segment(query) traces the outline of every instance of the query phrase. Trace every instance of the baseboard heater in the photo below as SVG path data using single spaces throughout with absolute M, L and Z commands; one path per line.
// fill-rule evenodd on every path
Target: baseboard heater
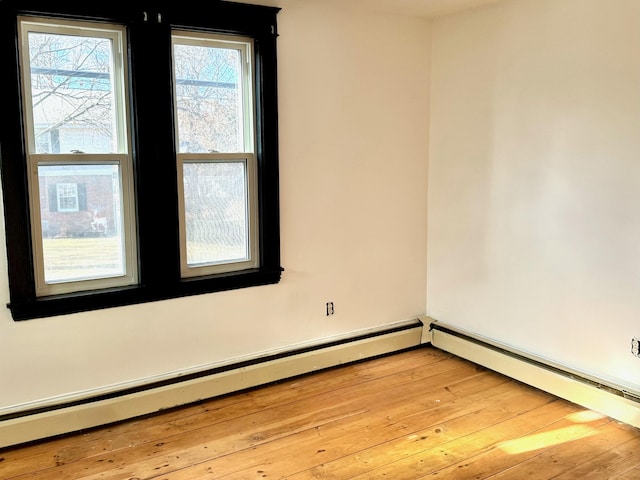
M 422 317 L 422 321 L 425 325 L 423 342 L 429 342 L 435 347 L 453 354 L 574 403 L 640 429 L 640 392 L 589 375 L 552 362 L 481 336 L 447 324 L 429 317 Z
M 100 392 L 87 392 L 62 398 L 57 398 L 9 409 L 0 409 L 0 448 L 12 446 L 74 432 L 185 405 L 210 398 L 349 363 L 409 349 L 420 345 L 424 336 L 422 321 L 415 319 L 338 337 L 288 350 L 276 351 L 223 365 L 213 365 L 194 372 L 178 372 L 163 378 L 142 381 L 110 388 Z

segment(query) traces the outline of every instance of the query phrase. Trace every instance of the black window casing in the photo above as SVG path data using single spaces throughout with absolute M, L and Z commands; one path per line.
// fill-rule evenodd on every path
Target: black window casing
M 101 2 L 57 2 L 0 0 L 0 56 L 3 60 L 3 73 L 0 77 L 4 126 L 0 131 L 0 165 L 2 177 L 10 299 L 8 306 L 14 320 L 24 320 L 278 283 L 283 269 L 280 264 L 277 75 L 277 8 L 222 1 L 207 2 L 207 6 L 187 0 L 178 2 L 173 6 L 161 7 L 132 2 L 125 8 Z M 138 243 L 138 285 L 42 297 L 36 297 L 31 238 L 27 173 L 19 66 L 17 16 L 28 16 L 102 22 L 126 26 L 129 68 L 130 116 Z M 256 154 L 258 174 L 259 268 L 202 277 L 180 278 L 177 177 L 173 109 L 171 51 L 171 33 L 173 29 L 236 35 L 253 38 Z

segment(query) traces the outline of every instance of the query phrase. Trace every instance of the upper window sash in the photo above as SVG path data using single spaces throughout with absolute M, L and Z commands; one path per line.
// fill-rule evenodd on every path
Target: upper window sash
M 127 123 L 128 92 L 125 86 L 127 67 L 124 57 L 125 26 L 111 25 L 46 18 L 18 17 L 21 57 L 21 77 L 23 82 L 24 114 L 26 129 L 27 152 L 31 154 L 48 153 L 126 153 L 130 150 Z M 38 137 L 53 131 L 60 148 L 59 127 L 63 125 L 79 125 L 83 122 L 89 126 L 84 132 L 92 128 L 111 138 L 109 142 L 99 141 L 91 145 L 87 142 L 74 145 L 70 141 L 67 149 L 63 147 L 58 151 L 44 151 Z
M 255 109 L 253 87 L 254 74 L 252 64 L 253 39 L 244 37 L 175 30 L 172 34 L 174 102 L 176 125 L 176 141 L 179 153 L 212 153 L 255 152 L 255 124 L 254 115 Z M 188 118 L 189 102 L 197 102 L 200 126 L 193 126 L 193 118 Z M 215 122 L 207 122 L 207 114 L 218 115 Z M 238 98 L 221 98 L 226 94 Z M 215 108 L 226 110 L 215 113 Z M 217 106 L 211 105 L 217 97 Z M 223 116 L 228 118 L 223 122 Z

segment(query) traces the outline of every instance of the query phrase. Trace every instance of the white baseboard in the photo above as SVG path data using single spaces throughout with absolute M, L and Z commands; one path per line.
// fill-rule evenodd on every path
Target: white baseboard
M 286 352 L 279 352 L 275 355 L 262 355 L 258 358 L 197 375 L 189 375 L 187 379 L 162 382 L 158 385 L 146 385 L 94 398 L 89 397 L 60 404 L 47 402 L 45 406 L 36 409 L 32 404 L 29 409 L 0 416 L 0 448 L 16 445 L 111 423 L 206 399 L 331 367 L 395 352 L 418 346 L 422 343 L 423 324 L 418 320 L 396 324 L 347 337 L 325 341 L 320 344 Z
M 433 346 L 473 362 L 569 401 L 640 429 L 640 393 L 625 388 L 548 361 L 524 352 L 517 351 L 510 347 L 451 326 L 424 316 L 421 321 L 426 325 L 422 336 L 428 336 Z

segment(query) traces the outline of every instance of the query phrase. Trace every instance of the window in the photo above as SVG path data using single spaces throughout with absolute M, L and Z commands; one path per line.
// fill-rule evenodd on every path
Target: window
M 221 2 L 205 17 L 185 3 L 173 8 L 133 11 L 104 6 L 29 7 L 30 2 L 15 2 L 20 7 L 1 5 L 0 48 L 8 64 L 0 83 L 9 100 L 4 116 L 11 124 L 0 132 L 6 230 L 12 315 L 20 320 L 274 283 L 280 280 L 276 72 L 276 8 Z
M 56 185 L 56 193 L 57 199 L 56 203 L 57 211 L 62 212 L 74 212 L 78 211 L 78 191 L 77 184 L 71 183 L 60 183 Z
M 93 23 L 36 17 L 19 16 L 18 23 L 23 102 L 22 106 L 29 193 L 35 287 L 37 297 L 131 285 L 137 281 L 133 180 L 129 129 L 125 115 L 128 107 L 125 83 L 127 68 L 123 45 L 126 30 L 118 25 Z M 80 212 L 78 183 L 73 182 L 82 178 L 83 208 L 89 201 L 93 213 Z M 57 143 L 42 140 L 50 140 L 52 131 L 56 132 Z M 108 215 L 111 219 L 112 230 L 107 229 Z
M 251 53 L 254 45 L 250 38 L 231 38 L 223 36 L 176 32 L 172 35 L 175 120 L 178 149 L 177 160 L 180 206 L 181 273 L 185 277 L 257 267 L 259 257 L 257 237 L 256 170 L 254 140 L 253 95 L 251 86 L 252 70 Z

